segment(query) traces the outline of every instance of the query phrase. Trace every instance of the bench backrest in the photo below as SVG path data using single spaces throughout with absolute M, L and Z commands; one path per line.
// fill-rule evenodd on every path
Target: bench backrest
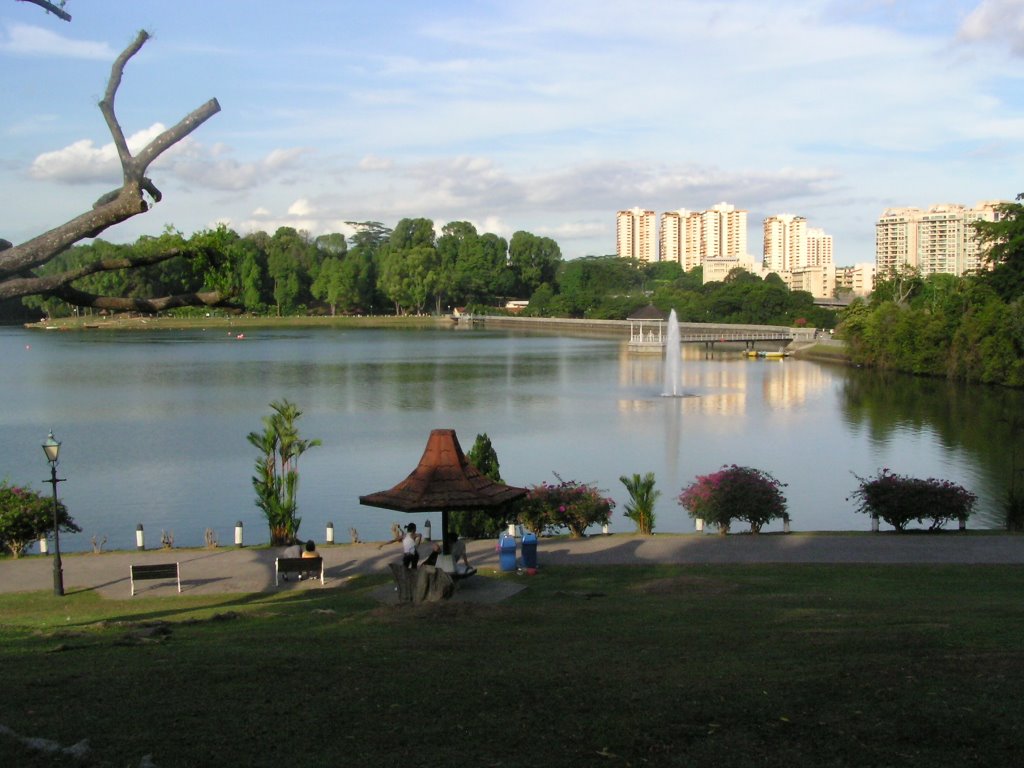
M 314 571 L 318 572 L 321 570 L 323 561 L 321 557 L 311 558 L 303 558 L 276 558 L 277 570 L 280 573 L 309 572 Z
M 181 593 L 180 570 L 180 564 L 176 562 L 174 563 L 146 564 L 140 565 L 130 564 L 130 573 L 131 595 L 134 596 L 134 582 L 141 580 L 174 579 L 177 581 L 178 592 Z

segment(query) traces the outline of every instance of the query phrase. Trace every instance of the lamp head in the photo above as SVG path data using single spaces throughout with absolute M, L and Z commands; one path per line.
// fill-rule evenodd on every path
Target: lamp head
M 56 464 L 58 460 L 61 443 L 55 439 L 51 429 L 47 439 L 42 445 L 47 461 L 54 465 Z

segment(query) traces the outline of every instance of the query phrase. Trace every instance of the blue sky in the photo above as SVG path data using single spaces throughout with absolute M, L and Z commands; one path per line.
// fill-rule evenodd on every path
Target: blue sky
M 117 186 L 121 175 L 98 107 L 114 57 L 144 28 L 154 36 L 129 64 L 117 100 L 117 113 L 126 135 L 151 135 L 215 96 L 223 110 L 149 170 L 165 199 L 152 210 L 104 233 L 106 240 L 129 241 L 172 225 L 188 234 L 223 221 L 241 233 L 287 225 L 316 234 L 348 230 L 345 221 L 378 220 L 392 227 L 402 217 L 429 217 L 439 226 L 457 219 L 506 237 L 521 229 L 556 239 L 566 258 L 614 253 L 615 211 L 632 207 L 702 210 L 724 200 L 749 211 L 750 250 L 759 255 L 762 218 L 779 213 L 795 213 L 834 236 L 837 264 L 873 261 L 874 223 L 885 207 L 1012 198 L 1024 189 L 1024 0 L 637 0 L 631 3 L 578 0 L 315 2 L 69 0 L 70 25 L 27 3 L 0 0 L 0 198 L 0 236 L 18 243 L 86 210 L 99 195 Z

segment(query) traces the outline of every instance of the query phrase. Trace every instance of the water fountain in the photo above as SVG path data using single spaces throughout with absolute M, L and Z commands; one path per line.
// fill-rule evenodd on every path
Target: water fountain
M 669 313 L 665 346 L 664 371 L 664 385 L 662 396 L 667 397 L 681 397 L 679 389 L 681 350 L 680 331 L 676 312 L 673 308 Z

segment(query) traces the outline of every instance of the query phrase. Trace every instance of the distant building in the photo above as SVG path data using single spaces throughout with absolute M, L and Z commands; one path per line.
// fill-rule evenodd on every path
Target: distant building
M 835 270 L 833 262 L 833 239 L 821 229 L 808 227 L 805 217 L 790 214 L 779 214 L 766 218 L 763 223 L 764 240 L 764 267 L 767 272 L 778 274 L 791 290 L 809 291 L 816 298 L 829 298 L 835 294 Z
M 853 266 L 837 267 L 835 271 L 835 282 L 837 293 L 849 293 L 855 296 L 867 297 L 874 290 L 875 270 L 875 265 L 871 263 L 861 263 Z
M 631 258 L 636 259 L 642 263 L 658 262 L 657 242 L 655 236 L 656 225 L 655 212 L 635 207 L 629 210 L 622 210 L 617 213 L 616 231 L 617 239 L 617 255 L 622 258 Z
M 876 274 L 884 276 L 905 267 L 919 270 L 923 276 L 940 273 L 959 275 L 974 273 L 986 268 L 973 227 L 975 221 L 998 221 L 996 207 L 1001 201 L 978 202 L 973 209 L 957 204 L 934 204 L 925 211 L 912 207 L 886 209 L 876 223 Z
M 680 210 L 662 213 L 660 232 L 660 257 L 662 261 L 672 261 L 680 264 L 684 273 L 702 264 L 702 213 Z

